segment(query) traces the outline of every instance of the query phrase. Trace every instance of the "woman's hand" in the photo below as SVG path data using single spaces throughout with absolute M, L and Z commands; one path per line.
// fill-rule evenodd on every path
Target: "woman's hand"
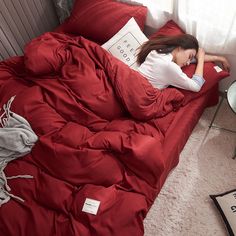
M 222 56 L 218 58 L 221 59 L 219 61 L 222 65 L 223 69 L 229 72 L 230 70 L 230 65 L 228 61 L 225 57 Z
M 223 56 L 214 55 L 210 55 L 206 54 L 205 57 L 205 62 L 209 62 L 207 61 L 214 62 L 220 62 L 222 65 L 223 69 L 229 72 L 230 70 L 230 65 L 227 59 Z

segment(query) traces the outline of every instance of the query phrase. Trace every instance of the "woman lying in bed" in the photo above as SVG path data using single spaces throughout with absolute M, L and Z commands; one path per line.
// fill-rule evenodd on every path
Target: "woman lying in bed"
M 141 65 L 138 69 L 141 74 L 148 79 L 151 84 L 155 87 L 159 89 L 163 89 L 171 85 L 180 88 L 196 92 L 200 91 L 201 88 L 205 81 L 203 77 L 204 63 L 208 61 L 216 62 L 216 61 L 220 62 L 225 70 L 229 71 L 230 67 L 228 62 L 226 58 L 222 56 L 210 55 L 205 54 L 205 51 L 201 48 L 200 48 L 197 40 L 194 36 L 187 34 L 181 34 L 183 35 L 171 36 L 161 36 L 151 39 L 143 44 L 137 58 L 137 62 Z M 194 75 L 191 80 L 184 72 L 180 69 L 185 66 L 190 64 L 192 61 L 197 63 Z

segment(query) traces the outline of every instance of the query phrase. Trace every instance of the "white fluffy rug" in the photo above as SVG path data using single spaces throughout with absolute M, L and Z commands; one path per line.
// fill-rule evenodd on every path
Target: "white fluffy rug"
M 179 164 L 170 174 L 160 193 L 149 212 L 144 222 L 145 230 L 145 236 L 223 236 L 227 234 L 224 224 L 209 195 L 221 193 L 236 188 L 236 158 L 234 161 L 232 158 L 236 144 L 236 133 L 234 133 L 214 128 L 208 129 L 211 120 L 216 107 L 213 107 L 206 110 L 194 130 L 181 154 Z M 236 115 L 229 108 L 225 100 L 221 108 L 214 123 L 222 127 L 236 130 Z

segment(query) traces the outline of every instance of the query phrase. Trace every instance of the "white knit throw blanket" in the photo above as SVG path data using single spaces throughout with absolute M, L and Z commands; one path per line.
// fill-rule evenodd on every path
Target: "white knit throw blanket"
M 38 138 L 31 128 L 30 124 L 22 117 L 11 111 L 10 110 L 10 106 L 16 96 L 10 98 L 10 99 L 3 107 L 3 112 L 0 117 L 0 121 L 1 125 L 0 130 L 0 206 L 5 203 L 9 201 L 11 197 L 15 198 L 21 201 L 25 201 L 23 199 L 14 195 L 10 193 L 11 189 L 7 183 L 7 179 L 18 178 L 33 178 L 33 176 L 27 175 L 20 175 L 9 177 L 5 177 L 4 169 L 10 161 L 14 160 L 25 155 L 29 153 L 34 145 Z

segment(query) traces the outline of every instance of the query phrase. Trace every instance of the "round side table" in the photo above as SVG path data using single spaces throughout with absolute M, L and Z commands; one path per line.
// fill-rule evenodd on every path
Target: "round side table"
M 227 91 L 227 100 L 230 107 L 235 114 L 236 114 L 236 79 L 235 82 L 234 80 Z M 235 150 L 233 158 L 234 160 L 236 157 L 236 147 Z
M 227 91 L 227 100 L 230 107 L 233 111 L 235 114 L 236 112 L 236 79 L 230 86 L 228 90 Z

